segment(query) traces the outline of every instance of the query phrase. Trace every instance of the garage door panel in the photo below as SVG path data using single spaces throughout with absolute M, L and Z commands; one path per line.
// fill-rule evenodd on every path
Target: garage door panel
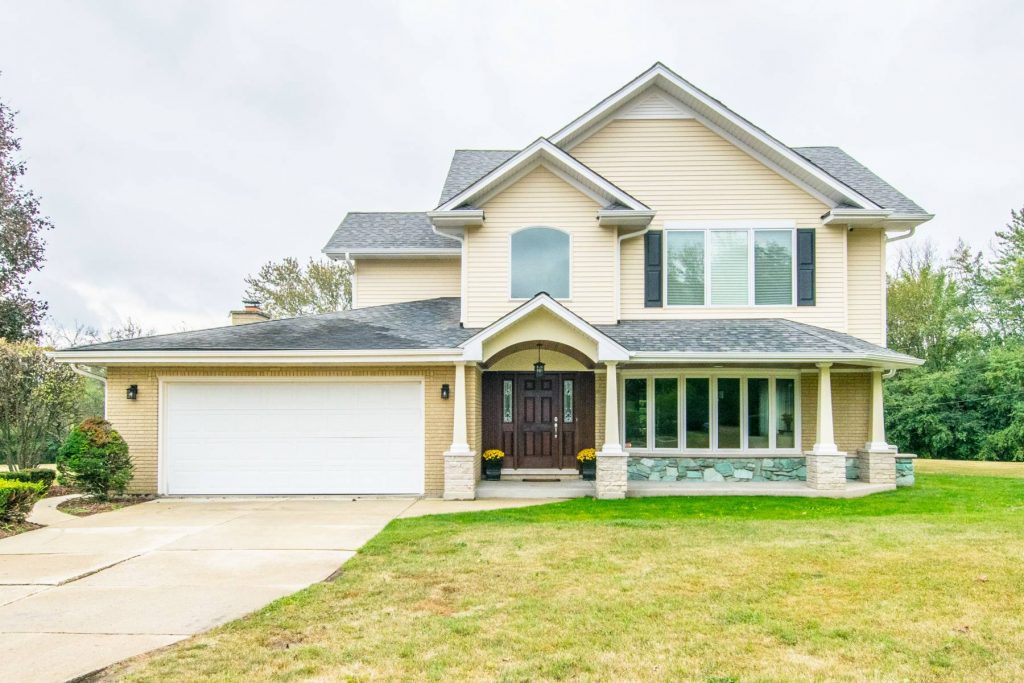
M 423 421 L 421 384 L 407 382 L 310 382 L 166 383 L 164 391 L 164 416 L 162 438 L 164 491 L 174 494 L 418 493 L 423 489 Z

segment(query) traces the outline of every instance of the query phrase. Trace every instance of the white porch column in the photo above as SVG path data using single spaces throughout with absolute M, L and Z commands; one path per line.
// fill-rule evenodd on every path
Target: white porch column
M 865 445 L 864 450 L 887 450 L 891 449 L 885 438 L 884 413 L 884 400 L 882 382 L 882 368 L 873 368 L 871 372 L 871 406 L 869 440 Z
M 885 439 L 884 414 L 884 398 L 882 384 L 882 369 L 874 367 L 871 371 L 870 419 L 868 440 L 863 449 L 858 451 L 858 461 L 859 479 L 868 483 L 896 485 L 896 468 L 895 463 L 896 449 L 888 444 Z
M 830 367 L 832 363 L 818 363 L 819 373 L 817 405 L 816 438 L 812 451 L 817 454 L 837 453 L 838 449 L 835 443 L 834 434 Z
M 444 489 L 444 498 L 450 500 L 467 500 L 475 498 L 476 478 L 475 458 L 476 454 L 472 452 L 468 444 L 466 382 L 465 378 L 466 362 L 455 362 L 455 380 L 453 410 L 453 431 L 452 442 L 449 448 L 444 454 L 444 474 L 445 478 Z
M 617 361 L 606 361 L 605 432 L 603 445 L 597 454 L 595 492 L 598 499 L 620 499 L 625 497 L 627 488 L 627 470 L 628 454 L 622 450 L 619 426 L 619 414 L 617 394 L 618 385 L 617 374 Z
M 807 485 L 815 489 L 830 490 L 846 488 L 846 453 L 839 451 L 835 442 L 833 420 L 830 363 L 818 363 L 819 373 L 816 430 L 816 440 L 812 451 L 806 454 Z

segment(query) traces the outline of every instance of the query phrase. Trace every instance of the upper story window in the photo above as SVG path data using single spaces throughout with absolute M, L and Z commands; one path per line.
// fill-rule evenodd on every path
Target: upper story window
M 532 227 L 513 233 L 511 237 L 511 297 L 515 299 L 528 299 L 540 292 L 545 292 L 555 298 L 568 299 L 570 295 L 570 238 L 568 234 L 556 229 L 544 227 Z
M 695 229 L 666 230 L 666 299 L 669 306 L 715 306 L 794 305 L 795 262 L 794 258 L 796 234 L 794 229 L 721 228 Z

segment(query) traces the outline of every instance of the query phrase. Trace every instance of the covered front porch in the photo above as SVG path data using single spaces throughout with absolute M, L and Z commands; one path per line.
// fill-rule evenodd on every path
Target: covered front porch
M 912 456 L 899 453 L 885 441 L 882 383 L 887 362 L 843 352 L 762 354 L 742 353 L 712 358 L 644 355 L 625 348 L 599 329 L 592 327 L 556 303 L 540 297 L 466 342 L 464 362 L 456 363 L 452 446 L 445 454 L 445 498 L 453 499 L 484 497 L 556 498 L 591 496 L 604 499 L 660 495 L 768 495 L 853 497 L 912 483 Z M 481 481 L 481 452 L 498 448 L 505 454 L 501 482 Z M 583 482 L 574 469 L 576 452 L 584 448 L 596 448 L 596 482 Z

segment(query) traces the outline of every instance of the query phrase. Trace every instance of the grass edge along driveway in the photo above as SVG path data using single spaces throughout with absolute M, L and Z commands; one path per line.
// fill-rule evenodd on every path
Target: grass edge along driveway
M 528 508 L 397 520 L 365 546 L 333 582 L 315 585 L 243 619 L 107 672 L 111 680 L 435 680 L 695 680 L 699 681 L 798 680 L 1024 680 L 1024 479 L 923 473 L 914 488 L 852 500 L 765 498 L 656 498 L 609 501 L 580 500 Z

